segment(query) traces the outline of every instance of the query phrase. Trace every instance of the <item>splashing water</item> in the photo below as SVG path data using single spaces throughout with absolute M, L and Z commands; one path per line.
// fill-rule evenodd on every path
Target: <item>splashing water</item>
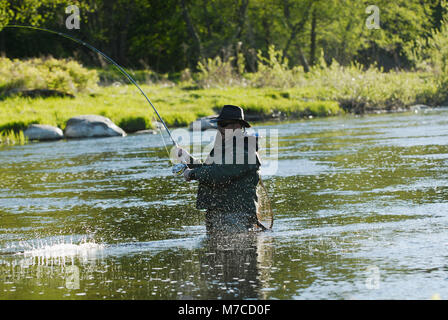
M 25 250 L 21 254 L 26 258 L 36 258 L 39 260 L 38 264 L 47 264 L 50 262 L 59 262 L 56 264 L 65 264 L 66 259 L 73 259 L 76 257 L 86 261 L 88 260 L 97 258 L 99 254 L 101 254 L 104 248 L 104 244 L 100 244 L 86 238 L 84 238 L 78 243 L 73 243 L 72 239 L 68 242 L 63 241 L 56 242 L 41 240 L 29 243 L 21 243 L 21 245 Z

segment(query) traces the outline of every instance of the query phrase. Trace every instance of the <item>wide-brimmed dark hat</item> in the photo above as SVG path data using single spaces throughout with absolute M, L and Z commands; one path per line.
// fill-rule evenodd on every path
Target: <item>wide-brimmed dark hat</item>
M 211 122 L 228 121 L 237 121 L 241 122 L 244 126 L 248 128 L 252 126 L 245 120 L 244 119 L 244 113 L 242 108 L 234 105 L 224 105 L 218 117 L 211 120 L 210 119 Z

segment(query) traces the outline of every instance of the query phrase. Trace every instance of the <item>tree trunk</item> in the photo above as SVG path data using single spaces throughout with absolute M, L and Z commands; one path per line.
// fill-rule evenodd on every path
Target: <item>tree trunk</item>
M 5 54 L 5 43 L 4 32 L 0 32 L 0 52 L 2 55 L 3 57 Z
M 262 24 L 264 31 L 265 35 L 264 38 L 266 45 L 267 49 L 270 45 L 271 43 L 270 39 L 271 41 L 270 23 L 266 17 L 267 16 L 263 16 L 262 19 Z
M 203 0 L 203 11 L 204 19 L 206 26 L 207 31 L 207 35 L 209 39 L 212 37 L 212 33 L 211 28 L 213 23 L 211 19 L 209 18 L 211 17 L 209 12 L 207 8 L 208 2 L 210 0 Z
M 193 51 L 190 57 L 190 66 L 194 69 L 195 69 L 198 62 L 201 58 L 202 54 L 202 48 L 200 38 L 196 31 L 192 22 L 190 16 L 188 9 L 186 5 L 185 0 L 181 0 L 182 14 L 185 23 L 187 27 L 187 31 L 190 37 L 192 38 L 193 42 Z
M 316 43 L 316 25 L 317 21 L 316 10 L 317 9 L 313 8 L 311 16 L 311 24 L 310 43 L 310 57 L 309 62 L 310 60 L 310 66 L 313 66 L 315 63 Z
M 236 39 L 239 40 L 241 39 L 241 36 L 244 29 L 244 25 L 246 18 L 247 13 L 247 9 L 249 5 L 249 0 L 242 0 L 237 12 L 238 22 L 237 30 L 235 36 Z
M 394 67 L 394 68 L 397 72 L 401 67 L 401 63 L 398 55 L 398 48 L 394 48 L 393 51 Z
M 298 33 L 302 30 L 308 19 L 306 15 L 303 19 L 296 24 L 292 26 L 290 36 L 288 39 L 284 49 L 284 52 L 287 53 L 292 42 L 296 37 Z
M 304 69 L 304 73 L 305 71 L 306 73 L 310 71 L 310 68 L 305 56 L 303 53 L 303 52 L 300 45 L 298 43 L 296 46 L 299 54 L 299 58 L 302 65 Z
M 287 58 L 291 61 L 291 56 L 287 53 L 293 41 L 299 33 L 303 29 L 305 25 L 308 20 L 309 6 L 306 10 L 301 20 L 295 24 L 291 24 L 290 9 L 290 4 L 288 0 L 283 0 L 283 11 L 286 23 L 290 31 L 290 35 L 284 48 L 283 51 Z M 301 49 L 301 44 L 296 44 L 299 54 L 299 59 L 304 68 L 304 71 L 307 72 L 309 71 L 309 66 L 307 61 Z
M 132 19 L 132 8 L 128 7 L 127 8 L 126 13 L 124 21 L 124 25 L 122 26 L 120 34 L 119 51 L 119 61 L 123 64 L 127 65 L 129 62 L 127 58 L 127 45 L 128 35 L 129 25 Z

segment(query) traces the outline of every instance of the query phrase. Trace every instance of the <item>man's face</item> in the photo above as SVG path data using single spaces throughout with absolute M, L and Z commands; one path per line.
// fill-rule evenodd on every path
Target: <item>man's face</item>
M 223 138 L 224 138 L 225 134 L 225 130 L 232 130 L 232 132 L 238 129 L 242 129 L 242 127 L 243 127 L 241 123 L 237 121 L 221 121 L 219 122 L 218 123 L 218 130 Z

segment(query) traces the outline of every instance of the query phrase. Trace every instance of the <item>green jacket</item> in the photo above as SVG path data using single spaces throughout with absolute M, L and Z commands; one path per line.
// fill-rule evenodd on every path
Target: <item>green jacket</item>
M 193 169 L 191 177 L 199 182 L 197 198 L 197 208 L 226 213 L 244 213 L 256 217 L 258 200 L 256 190 L 260 177 L 259 169 L 260 167 L 260 161 L 256 149 L 248 147 L 247 141 L 245 138 L 244 151 L 244 163 L 240 164 L 236 163 L 236 144 L 234 139 L 233 150 L 233 163 L 225 163 L 225 151 L 222 152 L 222 164 L 218 164 L 214 163 L 210 164 L 192 164 L 188 166 Z M 249 158 L 249 152 L 255 152 L 256 164 L 249 164 L 249 159 L 254 159 L 253 155 Z M 214 149 L 210 152 L 210 156 L 214 156 Z

